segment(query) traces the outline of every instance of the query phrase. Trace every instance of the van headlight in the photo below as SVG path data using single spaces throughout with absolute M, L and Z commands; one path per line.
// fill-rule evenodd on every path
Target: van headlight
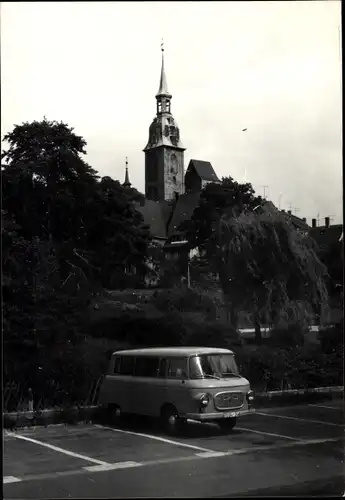
M 246 395 L 247 400 L 249 403 L 253 402 L 254 398 L 254 392 L 251 390 L 249 390 Z
M 201 407 L 205 407 L 209 404 L 210 400 L 209 395 L 207 394 L 203 394 L 200 398 L 200 403 Z

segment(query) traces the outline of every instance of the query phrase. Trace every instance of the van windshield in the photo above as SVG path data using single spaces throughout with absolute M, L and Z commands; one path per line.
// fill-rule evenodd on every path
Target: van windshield
M 232 377 L 240 377 L 238 368 L 233 354 L 214 354 L 208 355 L 201 355 L 190 358 L 190 376 L 192 379 L 201 378 L 211 378 L 218 379 Z

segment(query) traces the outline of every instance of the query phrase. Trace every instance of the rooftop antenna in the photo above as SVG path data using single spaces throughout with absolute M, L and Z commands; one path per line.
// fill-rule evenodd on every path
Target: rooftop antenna
M 281 209 L 281 203 L 282 193 L 280 193 L 278 199 L 278 207 L 280 211 Z
M 267 199 L 266 194 L 266 187 L 268 190 L 268 186 L 266 185 L 261 185 L 263 186 L 259 186 L 263 188 L 264 192 L 264 197 L 263 195 L 264 199 Z
M 317 215 L 317 219 L 316 217 L 317 222 L 317 226 L 319 226 L 320 218 L 320 214 L 318 211 Z
M 297 212 L 301 210 L 300 209 L 296 207 L 293 207 L 291 201 L 289 204 L 289 211 L 291 212 L 295 212 L 294 216 L 295 215 L 296 215 Z

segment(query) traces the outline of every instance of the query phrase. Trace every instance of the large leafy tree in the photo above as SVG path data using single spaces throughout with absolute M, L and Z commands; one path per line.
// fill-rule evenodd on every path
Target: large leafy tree
M 220 221 L 219 229 L 221 253 L 220 275 L 224 293 L 231 298 L 234 308 L 242 307 L 252 312 L 257 340 L 260 340 L 260 323 L 264 322 L 276 324 L 283 320 L 288 323 L 298 320 L 310 313 L 321 314 L 323 308 L 327 307 L 328 297 L 326 282 L 327 271 L 317 255 L 317 248 L 313 240 L 308 235 L 296 230 L 289 221 L 270 203 L 266 203 L 255 210 L 247 210 L 237 215 L 224 214 Z
M 201 192 L 199 203 L 195 209 L 191 219 L 185 221 L 181 224 L 180 229 L 186 232 L 191 249 L 198 247 L 200 255 L 206 257 L 208 269 L 212 268 L 217 274 L 218 270 L 218 261 L 220 256 L 219 249 L 219 237 L 218 230 L 220 218 L 225 214 L 232 216 L 237 216 L 245 210 L 249 208 L 253 208 L 262 202 L 261 197 L 256 196 L 252 185 L 249 183 L 242 184 L 238 183 L 230 177 L 225 177 L 220 184 L 212 183 L 208 184 Z
M 90 204 L 91 216 L 93 220 L 88 237 L 89 246 L 94 249 L 94 263 L 101 271 L 101 279 L 104 286 L 115 288 L 124 285 L 125 273 L 134 273 L 139 281 L 143 278 L 146 270 L 145 260 L 147 255 L 149 240 L 149 229 L 143 222 L 143 217 L 135 208 L 133 202 L 133 192 L 129 197 L 127 191 L 119 182 L 107 177 L 103 177 L 97 187 L 92 204 Z
M 5 135 L 4 139 L 9 145 L 8 149 L 3 152 L 2 157 L 6 162 L 2 167 L 3 189 L 3 206 L 13 214 L 22 231 L 24 237 L 38 236 L 42 239 L 52 238 L 56 241 L 63 241 L 71 238 L 75 240 L 82 239 L 84 229 L 83 210 L 97 183 L 97 173 L 83 159 L 86 143 L 84 139 L 74 133 L 72 128 L 61 122 L 51 122 L 45 119 L 40 122 L 36 121 L 15 126 L 12 132 Z
M 77 269 L 63 282 L 60 277 L 59 265 L 54 248 L 49 240 L 41 240 L 37 237 L 27 240 L 20 235 L 20 228 L 8 212 L 2 211 L 2 249 L 3 263 L 2 284 L 4 303 L 3 341 L 4 353 L 4 371 L 6 380 L 22 380 L 32 384 L 38 375 L 38 366 L 48 366 L 52 356 L 57 349 L 65 349 L 66 345 L 77 342 L 88 300 L 88 292 L 84 278 Z
M 60 267 L 60 274 L 63 281 L 80 271 L 89 279 L 98 280 L 102 285 L 109 286 L 109 271 L 122 276 L 122 281 L 126 277 L 125 270 L 134 266 L 140 271 L 145 257 L 148 232 L 143 225 L 142 216 L 135 210 L 132 202 L 140 199 L 140 194 L 135 189 L 122 187 L 118 182 L 106 177 L 99 181 L 97 173 L 84 160 L 86 142 L 65 123 L 45 120 L 40 122 L 26 123 L 14 127 L 13 131 L 4 137 L 10 147 L 2 155 L 7 164 L 2 166 L 3 188 L 3 207 L 11 213 L 20 228 L 20 235 L 29 240 L 34 237 L 52 241 Z
M 132 202 L 138 195 L 133 191 L 128 192 L 118 183 L 108 178 L 99 181 L 97 174 L 83 159 L 86 144 L 83 138 L 75 134 L 66 124 L 44 120 L 18 125 L 3 139 L 8 143 L 1 157 L 6 163 L 2 164 L 2 221 L 4 316 L 4 336 L 8 366 L 20 366 L 18 358 L 39 362 L 40 357 L 49 358 L 48 354 L 61 348 L 61 354 L 69 343 L 78 340 L 91 293 L 97 285 L 106 285 L 114 269 L 125 278 L 125 267 L 136 265 L 139 269 L 144 259 L 148 232 Z M 28 345 L 33 352 L 28 358 Z
M 223 255 L 220 244 L 219 228 L 221 219 L 225 214 L 229 217 L 237 217 L 245 210 L 252 210 L 264 201 L 260 196 L 256 196 L 251 183 L 240 184 L 230 177 L 225 177 L 220 184 L 210 183 L 201 192 L 199 204 L 194 211 L 191 219 L 183 222 L 179 228 L 185 232 L 191 248 L 198 248 L 200 256 L 193 258 L 191 268 L 193 277 L 204 284 L 206 280 L 213 289 L 215 277 L 219 276 L 220 283 L 223 289 L 226 306 L 230 314 L 230 320 L 233 324 L 237 325 L 237 310 L 234 306 L 235 298 L 229 296 L 224 282 L 223 267 Z

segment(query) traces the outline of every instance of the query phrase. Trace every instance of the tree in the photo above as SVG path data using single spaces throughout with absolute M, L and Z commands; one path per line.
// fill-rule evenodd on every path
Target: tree
M 183 222 L 179 228 L 186 233 L 190 248 L 198 248 L 200 256 L 193 259 L 193 269 L 199 273 L 207 275 L 207 280 L 212 282 L 212 276 L 217 275 L 224 293 L 224 298 L 230 314 L 230 321 L 236 328 L 237 322 L 238 304 L 235 304 L 236 297 L 232 296 L 227 293 L 227 284 L 223 278 L 223 254 L 220 245 L 220 237 L 219 230 L 221 218 L 226 214 L 229 217 L 238 217 L 243 211 L 253 209 L 264 201 L 260 196 L 256 196 L 251 183 L 239 184 L 230 177 L 222 178 L 221 184 L 209 183 L 202 191 L 198 207 L 195 209 L 191 219 Z
M 2 239 L 3 261 L 2 285 L 4 302 L 3 306 L 4 320 L 3 326 L 4 364 L 5 380 L 25 381 L 33 384 L 38 376 L 38 367 L 48 366 L 56 350 L 63 349 L 77 341 L 87 306 L 87 293 L 85 293 L 85 281 L 76 272 L 70 280 L 61 282 L 59 274 L 59 265 L 51 241 L 40 241 L 38 237 L 26 240 L 19 234 L 20 228 L 8 212 L 2 211 Z
M 235 307 L 244 307 L 252 312 L 257 341 L 261 340 L 260 324 L 264 322 L 276 324 L 283 319 L 288 323 L 308 314 L 310 306 L 314 314 L 321 314 L 322 308 L 327 307 L 328 297 L 326 282 L 327 272 L 317 255 L 317 248 L 314 241 L 309 236 L 295 230 L 291 223 L 270 203 L 266 203 L 257 210 L 247 210 L 237 215 L 224 214 L 220 221 L 219 232 L 220 236 L 221 258 L 220 274 L 224 293 L 236 301 Z
M 7 377 L 16 376 L 25 381 L 39 364 L 47 366 L 56 358 L 63 359 L 70 347 L 82 337 L 86 314 L 92 291 L 98 286 L 108 284 L 114 269 L 122 279 L 126 277 L 125 267 L 135 266 L 140 270 L 145 254 L 148 237 L 148 231 L 132 202 L 135 192 L 129 193 L 116 181 L 106 177 L 99 182 L 96 172 L 83 159 L 86 142 L 64 123 L 44 121 L 16 125 L 13 131 L 4 137 L 9 146 L 2 156 L 7 163 L 2 165 L 3 195 L 3 211 L 2 216 L 4 320 L 4 340 Z M 54 364 L 54 370 L 60 369 Z
M 90 194 L 95 188 L 97 181 L 96 171 L 91 168 L 80 156 L 85 153 L 86 141 L 74 133 L 72 128 L 61 122 L 50 122 L 45 119 L 40 122 L 36 121 L 15 126 L 12 132 L 5 135 L 4 140 L 8 142 L 9 148 L 3 152 L 2 157 L 8 163 L 2 166 L 3 190 L 3 207 L 14 215 L 16 221 L 20 226 L 24 237 L 38 236 L 42 239 L 52 238 L 56 241 L 69 239 L 82 240 L 84 229 L 83 210 Z
M 194 211 L 191 219 L 183 222 L 179 228 L 187 233 L 188 240 L 191 248 L 198 248 L 200 253 L 206 257 L 208 262 L 213 268 L 215 272 L 218 272 L 217 261 L 219 257 L 218 225 L 221 217 L 226 213 L 232 216 L 237 216 L 246 209 L 253 208 L 262 202 L 262 198 L 255 195 L 252 185 L 249 183 L 241 184 L 236 182 L 230 177 L 226 177 L 222 179 L 221 184 L 209 183 L 203 190 L 200 197 L 199 204 Z
M 67 124 L 44 120 L 40 122 L 27 123 L 15 126 L 13 131 L 4 137 L 10 147 L 1 155 L 8 163 L 2 167 L 3 181 L 3 207 L 11 213 L 19 226 L 21 236 L 28 240 L 37 237 L 42 241 L 52 240 L 58 262 L 61 281 L 70 280 L 71 273 L 80 272 L 88 279 L 99 282 L 104 286 L 126 281 L 126 273 L 130 267 L 135 267 L 141 277 L 148 236 L 147 228 L 143 224 L 142 215 L 135 210 L 133 202 L 140 199 L 140 194 L 134 189 L 125 188 L 109 177 L 104 177 L 100 182 L 96 172 L 83 159 L 86 143 L 82 137 L 76 135 Z M 113 280 L 114 274 L 119 276 Z
M 94 263 L 101 271 L 101 281 L 103 286 L 113 288 L 125 286 L 126 274 L 135 273 L 137 284 L 144 277 L 146 270 L 145 260 L 147 256 L 149 240 L 149 228 L 144 224 L 142 215 L 136 210 L 134 205 L 128 197 L 127 190 L 119 182 L 107 177 L 102 177 L 94 196 L 93 202 L 90 206 L 91 212 L 89 217 L 93 219 L 88 236 L 88 246 L 94 250 Z

